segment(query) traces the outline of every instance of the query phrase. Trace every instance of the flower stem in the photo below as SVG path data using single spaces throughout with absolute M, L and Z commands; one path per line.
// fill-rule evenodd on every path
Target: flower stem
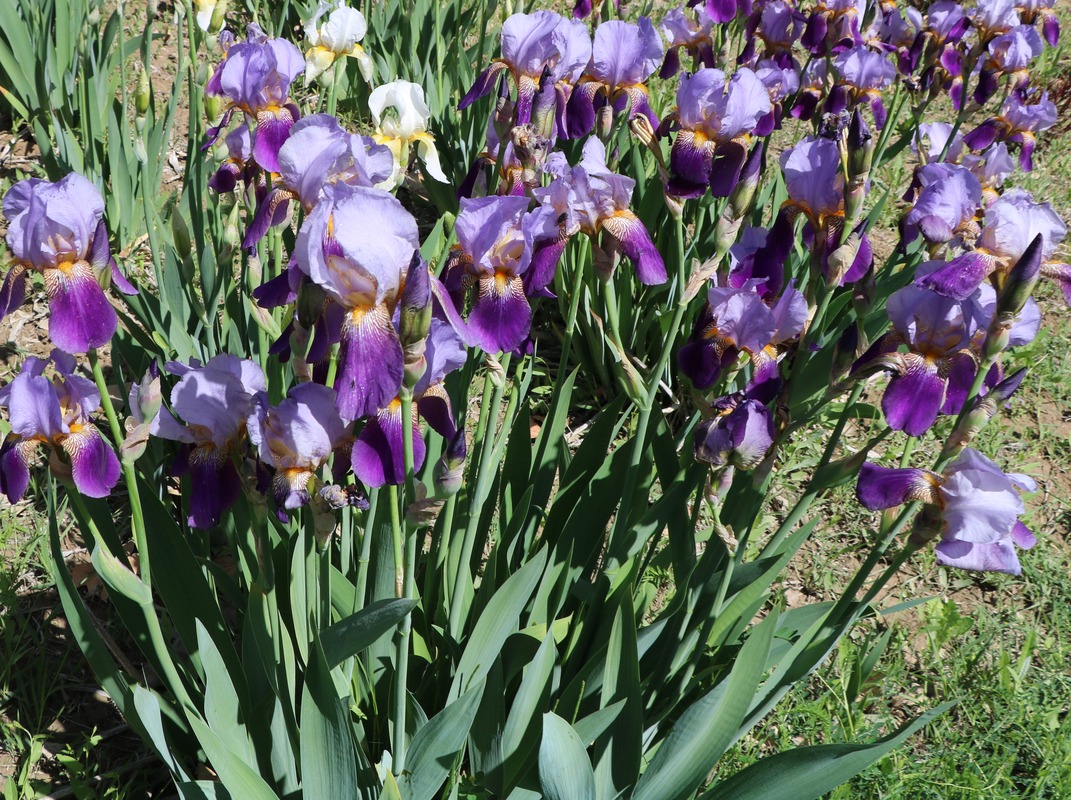
M 133 465 L 125 459 L 120 458 L 122 471 L 130 502 L 132 528 L 136 546 L 139 553 L 140 572 L 142 580 L 151 588 L 151 578 L 146 535 L 146 531 L 136 474 Z M 116 447 L 121 447 L 124 437 L 114 406 L 108 393 L 107 386 L 96 349 L 92 348 L 87 352 L 96 386 L 101 396 L 101 404 L 107 418 Z

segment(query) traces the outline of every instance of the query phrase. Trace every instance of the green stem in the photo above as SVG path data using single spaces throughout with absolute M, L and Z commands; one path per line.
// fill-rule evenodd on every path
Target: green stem
M 555 385 L 555 397 L 563 384 L 567 375 L 569 361 L 575 330 L 580 300 L 583 289 L 584 265 L 583 259 L 573 259 L 574 271 L 572 289 L 569 299 L 570 303 L 567 316 L 562 346 L 562 353 Z M 577 252 L 574 247 L 573 252 Z
M 373 488 L 368 492 L 369 508 L 365 516 L 365 523 L 361 539 L 361 544 L 357 562 L 357 576 L 355 586 L 354 613 L 364 607 L 371 554 L 372 532 L 375 525 L 378 502 L 380 492 L 378 488 Z
M 337 89 L 345 67 L 345 58 L 337 58 L 332 67 L 332 75 L 330 84 L 328 89 L 327 106 L 326 113 L 333 116 L 336 114 L 337 106 Z
M 396 668 L 392 700 L 393 741 L 392 746 L 392 769 L 396 775 L 401 775 L 405 767 L 406 753 L 406 690 L 408 667 L 408 640 L 403 634 L 400 624 L 396 634 Z M 404 597 L 404 535 L 400 515 L 400 504 L 401 500 L 397 486 L 391 485 L 389 489 L 389 499 L 395 572 L 395 589 L 396 597 Z
M 136 546 L 140 555 L 141 579 L 151 588 L 151 578 L 145 525 L 134 465 L 121 458 L 122 470 L 130 501 L 132 529 Z M 121 447 L 124 438 L 119 420 L 107 389 L 106 383 L 96 350 L 89 349 L 88 355 L 95 383 L 101 398 L 101 405 L 105 412 L 116 447 Z

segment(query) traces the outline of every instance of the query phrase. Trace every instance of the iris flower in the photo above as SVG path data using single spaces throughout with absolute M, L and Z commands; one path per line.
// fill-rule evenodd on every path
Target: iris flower
M 1002 572 L 1017 575 L 1022 571 L 1015 549 L 1031 549 L 1036 543 L 1036 536 L 1018 519 L 1026 509 L 1019 493 L 1037 491 L 1036 483 L 1026 475 L 1004 472 L 992 460 L 975 450 L 968 448 L 940 474 L 917 468 L 886 468 L 867 462 L 860 471 L 856 493 L 863 506 L 872 510 L 881 510 L 912 501 L 925 503 L 936 529 L 924 533 L 941 538 L 936 547 L 937 561 L 942 565 L 971 570 Z
M 34 357 L 27 358 L 18 376 L 0 391 L 0 404 L 8 409 L 11 431 L 0 449 L 0 491 L 14 504 L 27 492 L 30 476 L 29 468 L 39 446 L 43 444 L 51 449 L 53 471 L 68 475 L 81 494 L 97 498 L 108 496 L 119 479 L 120 465 L 112 447 L 90 421 L 90 415 L 99 408 L 101 397 L 93 382 L 75 374 L 76 363 L 74 357 L 57 349 L 52 351 L 51 358 L 56 370 L 55 377 L 50 380 L 43 375 L 48 362 Z
M 434 138 L 427 130 L 431 112 L 425 102 L 423 87 L 401 79 L 375 88 L 369 98 L 369 109 L 377 130 L 373 137 L 376 142 L 389 148 L 394 156 L 395 168 L 392 176 L 381 184 L 385 189 L 400 185 L 405 175 L 410 147 L 415 146 L 428 174 L 438 182 L 444 183 L 449 182 L 441 168 Z
M 162 407 L 149 429 L 154 436 L 181 442 L 189 446 L 187 461 L 178 468 L 188 468 L 191 483 L 189 525 L 196 528 L 209 528 L 218 524 L 224 512 L 232 506 L 240 493 L 241 481 L 233 457 L 243 454 L 247 423 L 255 395 L 266 390 L 265 378 L 258 364 L 229 354 L 219 354 L 203 365 L 194 362 L 190 365 L 174 362 L 164 365 L 167 371 L 181 377 L 171 392 L 171 410 Z
M 1029 102 L 1036 97 L 1030 92 L 1021 87 L 1011 93 L 1005 102 L 999 115 L 986 120 L 963 137 L 966 145 L 976 151 L 985 150 L 998 140 L 1020 144 L 1019 162 L 1022 169 L 1028 172 L 1032 170 L 1032 159 L 1037 133 L 1051 128 L 1057 121 L 1057 110 L 1045 91 L 1033 102 Z
M 19 181 L 5 195 L 2 207 L 9 224 L 6 240 L 14 261 L 0 288 L 0 317 L 8 315 L 24 302 L 27 272 L 34 271 L 42 275 L 49 303 L 49 339 L 61 350 L 71 353 L 84 353 L 109 342 L 117 328 L 117 316 L 103 289 L 112 281 L 125 294 L 136 294 L 136 290 L 121 274 L 110 252 L 107 230 L 103 221 L 104 201 L 98 189 L 82 176 L 72 173 L 55 183 L 36 178 Z
M 344 418 L 354 420 L 372 414 L 392 401 L 402 383 L 404 362 L 401 344 L 392 319 L 402 288 L 404 275 L 419 244 L 416 221 L 391 194 L 378 189 L 337 184 L 326 188 L 325 194 L 301 227 L 297 240 L 295 260 L 300 270 L 327 293 L 335 306 L 345 311 L 341 326 L 337 376 L 334 384 L 338 409 Z
M 364 16 L 359 10 L 350 8 L 341 0 L 330 2 L 320 1 L 313 17 L 304 23 L 305 36 L 311 47 L 305 56 L 305 82 L 306 86 L 330 69 L 338 58 L 351 57 L 355 58 L 365 82 L 371 82 L 374 68 L 372 60 L 359 44 L 367 33 L 367 25 Z
M 224 60 L 206 87 L 207 94 L 225 97 L 230 105 L 220 125 L 209 132 L 209 144 L 228 123 L 235 109 L 244 112 L 255 124 L 252 152 L 255 162 L 270 173 L 279 171 L 278 154 L 289 133 L 291 127 L 300 115 L 296 106 L 290 101 L 289 91 L 292 81 L 304 70 L 304 59 L 296 46 L 285 39 L 268 39 L 257 26 L 250 24 L 245 42 L 230 44 L 226 50 Z

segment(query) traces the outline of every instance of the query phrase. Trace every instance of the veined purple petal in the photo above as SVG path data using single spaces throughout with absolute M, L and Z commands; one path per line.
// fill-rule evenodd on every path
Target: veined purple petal
M 525 294 L 529 296 L 538 296 L 544 293 L 546 289 L 552 282 L 569 237 L 563 234 L 555 238 L 537 244 L 534 250 L 530 264 L 523 276 Z
M 663 40 L 647 17 L 640 17 L 636 24 L 615 20 L 608 21 L 597 26 L 594 37 L 591 63 L 589 67 L 590 74 L 599 81 L 613 87 L 642 84 L 657 70 L 663 58 Z
M 366 422 L 356 440 L 352 453 L 352 464 L 355 475 L 365 485 L 374 488 L 386 485 L 399 485 L 405 482 L 404 435 L 401 401 L 396 399 Z M 413 440 L 414 472 L 423 466 L 426 452 L 423 440 L 415 424 L 413 430 Z
M 25 299 L 26 273 L 26 267 L 16 262 L 8 271 L 0 288 L 0 319 L 11 313 L 22 305 Z
M 567 133 L 568 138 L 573 139 L 583 138 L 594 129 L 596 117 L 596 98 L 600 91 L 605 91 L 604 84 L 594 81 L 586 81 L 580 83 L 573 88 L 568 100 L 566 113 Z
M 664 262 L 643 223 L 629 210 L 620 210 L 612 216 L 601 220 L 601 227 L 617 241 L 622 251 L 632 262 L 635 267 L 638 279 L 645 285 L 659 285 L 665 283 L 668 278 Z
M 699 329 L 693 338 L 679 349 L 677 357 L 679 368 L 689 379 L 697 389 L 704 391 L 714 386 L 720 376 L 724 366 L 734 363 L 739 351 L 733 346 L 722 351 L 715 340 L 703 337 Z
M 29 463 L 38 445 L 37 440 L 20 440 L 16 437 L 8 437 L 0 448 L 0 490 L 7 498 L 9 502 L 15 503 L 22 499 L 28 489 L 30 478 Z
M 744 144 L 734 139 L 718 146 L 715 154 L 710 173 L 710 188 L 713 197 L 729 197 L 737 185 L 741 171 L 748 156 L 748 151 Z
M 441 384 L 433 384 L 420 397 L 418 401 L 419 413 L 437 433 L 447 441 L 453 439 L 457 432 L 449 399 Z
M 216 449 L 210 445 L 192 448 L 189 459 L 189 471 L 191 486 L 189 524 L 192 528 L 207 529 L 219 524 L 223 514 L 236 502 L 241 490 L 241 482 L 235 466 L 225 451 Z
M 62 268 L 46 269 L 44 275 L 50 310 L 49 337 L 56 346 L 69 353 L 85 353 L 91 348 L 101 347 L 110 341 L 117 327 L 117 317 L 88 262 L 79 261 Z
M 269 172 L 278 172 L 280 168 L 279 161 L 279 151 L 288 138 L 291 129 L 295 122 L 295 116 L 288 106 L 275 109 L 265 109 L 258 112 L 253 147 L 253 157 L 257 164 Z
M 908 367 L 906 373 L 891 378 L 882 400 L 882 408 L 891 429 L 903 431 L 911 436 L 921 436 L 932 427 L 944 400 L 946 381 L 940 376 L 936 362 L 908 353 Z
M 916 278 L 916 284 L 936 292 L 941 295 L 959 300 L 963 300 L 970 296 L 997 266 L 993 258 L 986 254 L 975 251 L 970 251 L 959 256 L 933 271 Z
M 1027 526 L 1018 520 L 1012 530 L 1012 536 L 1014 543 L 1018 548 L 1026 550 L 1033 548 L 1037 543 L 1037 539 Z
M 880 510 L 889 508 L 911 501 L 918 501 L 932 503 L 936 502 L 936 493 L 940 478 L 927 470 L 915 468 L 891 468 L 883 467 L 868 461 L 863 464 L 859 474 L 856 490 L 857 499 L 868 510 Z
M 478 284 L 478 295 L 468 316 L 468 325 L 478 339 L 480 347 L 490 353 L 513 351 L 521 345 L 530 333 L 531 309 L 525 296 L 521 278 L 497 274 L 480 278 Z
M 242 246 L 245 250 L 254 251 L 257 244 L 267 232 L 269 228 L 282 223 L 286 218 L 290 200 L 294 198 L 294 193 L 287 189 L 275 187 L 266 196 L 260 199 L 256 211 L 243 239 Z
M 493 89 L 499 74 L 508 67 L 504 62 L 496 60 L 491 63 L 477 78 L 473 85 L 458 104 L 458 111 L 464 110 L 477 100 L 489 94 Z
M 404 368 L 404 358 L 401 346 L 387 309 L 381 304 L 367 311 L 357 311 L 349 313 L 343 326 L 338 357 L 338 371 L 334 385 L 337 395 L 337 407 L 344 418 L 355 420 L 372 414 L 384 407 L 396 396 L 402 383 Z
M 73 432 L 63 439 L 61 445 L 71 462 L 73 479 L 78 491 L 89 497 L 100 498 L 108 496 L 119 479 L 120 467 L 118 460 L 112 448 L 93 426 L 86 426 L 77 432 Z
M 705 5 L 706 11 L 709 17 L 716 23 L 727 23 L 732 21 L 736 17 L 738 8 L 737 0 L 706 0 Z
M 952 356 L 949 360 L 949 371 L 945 399 L 940 413 L 947 415 L 954 415 L 959 414 L 968 395 L 977 371 L 977 366 L 970 354 L 962 352 Z
M 940 565 L 975 571 L 998 572 L 1014 575 L 1021 575 L 1021 566 L 1012 542 L 1006 540 L 984 543 L 974 543 L 953 539 L 944 539 L 935 546 L 937 561 Z

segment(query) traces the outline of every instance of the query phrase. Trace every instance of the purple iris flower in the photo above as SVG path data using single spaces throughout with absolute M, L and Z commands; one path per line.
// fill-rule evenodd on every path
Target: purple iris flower
M 1035 237 L 1042 236 L 1040 256 L 1042 276 L 1059 281 L 1067 303 L 1071 304 L 1071 266 L 1053 259 L 1066 234 L 1066 226 L 1048 203 L 1037 204 L 1025 190 L 1011 189 L 986 209 L 985 223 L 974 249 L 931 271 L 923 270 L 918 281 L 937 292 L 957 299 L 967 297 L 994 273 L 1007 274 L 1024 255 Z
M 438 434 L 449 443 L 458 433 L 450 402 L 443 384 L 446 375 L 463 366 L 468 358 L 465 345 L 452 325 L 441 319 L 433 318 L 425 346 L 426 370 L 414 387 L 414 415 L 418 412 Z M 367 420 L 354 445 L 352 456 L 353 469 L 359 480 L 372 488 L 387 484 L 399 485 L 405 482 L 404 455 L 404 424 L 401 399 L 397 398 Z M 414 418 L 413 454 L 415 471 L 423 466 L 427 451 L 420 430 Z
M 818 0 L 809 17 L 807 27 L 800 42 L 815 55 L 823 55 L 862 43 L 859 26 L 866 12 L 866 0 Z
M 714 197 L 728 197 L 735 187 L 747 156 L 750 135 L 760 120 L 772 111 L 769 92 L 754 71 L 743 67 L 728 80 L 720 69 L 703 69 L 691 75 L 682 74 L 677 94 L 676 124 L 680 127 L 671 149 L 670 168 L 672 175 L 668 187 L 669 193 L 682 198 L 700 197 L 709 187 Z
M 800 88 L 800 80 L 798 70 L 793 66 L 781 67 L 773 60 L 765 59 L 758 62 L 754 71 L 767 90 L 772 110 L 759 120 L 753 132 L 757 136 L 766 136 L 781 127 L 783 112 L 782 104 L 784 100 L 796 94 Z
M 1010 30 L 1020 24 L 1020 20 L 1016 5 L 1016 0 L 979 0 L 968 13 L 973 26 L 977 30 L 980 43 L 984 46 L 998 36 Z
M 671 78 L 679 72 L 681 64 L 680 55 L 682 50 L 691 57 L 693 68 L 700 66 L 714 67 L 712 32 L 713 21 L 707 13 L 705 6 L 700 5 L 696 10 L 694 18 L 686 12 L 685 6 L 671 9 L 665 16 L 659 26 L 659 30 L 666 40 L 666 52 L 659 74 L 661 78 Z
M 795 338 L 802 332 L 807 320 L 808 305 L 801 293 L 790 285 L 779 298 L 765 301 L 756 290 L 761 281 L 749 280 L 739 287 L 713 285 L 708 292 L 707 302 L 688 341 L 678 352 L 678 365 L 698 389 L 705 390 L 714 386 L 727 369 L 735 363 L 740 352 L 750 355 L 754 370 L 749 386 L 749 396 L 765 398 L 776 389 L 778 345 Z
M 250 440 L 257 448 L 261 461 L 273 469 L 272 491 L 281 515 L 307 504 L 316 485 L 317 474 L 332 456 L 336 457 L 336 474 L 352 443 L 351 424 L 342 419 L 337 410 L 334 389 L 315 383 L 302 383 L 292 388 L 285 399 L 278 406 L 270 407 L 266 393 L 258 393 L 253 399 L 252 408 L 247 418 L 247 427 Z
M 217 73 L 206 87 L 207 94 L 226 97 L 230 106 L 220 126 L 210 132 L 210 142 L 227 124 L 234 109 L 242 110 L 255 124 L 252 152 L 255 162 L 269 172 L 278 172 L 278 154 L 299 114 L 297 107 L 289 100 L 289 89 L 292 81 L 303 72 L 305 62 L 300 50 L 292 43 L 283 39 L 267 39 L 256 25 L 250 25 L 246 42 L 231 44 Z
M 912 242 L 921 234 L 927 242 L 933 244 L 962 243 L 964 235 L 973 240 L 980 230 L 976 220 L 982 201 L 982 188 L 976 176 L 965 167 L 947 163 L 932 163 L 924 165 L 918 172 L 917 179 L 922 188 L 913 206 L 903 220 L 904 242 Z
M 877 128 L 882 128 L 886 120 L 886 112 L 882 99 L 882 93 L 896 78 L 897 70 L 883 53 L 873 51 L 865 46 L 858 46 L 840 53 L 834 63 L 838 78 L 825 109 L 829 113 L 838 114 L 843 111 L 850 110 L 862 102 L 870 105 Z
M 533 104 L 544 70 L 548 70 L 553 83 L 567 86 L 573 84 L 591 57 L 591 40 L 583 23 L 567 19 L 551 11 L 537 11 L 530 14 L 513 14 L 504 21 L 501 32 L 501 58 L 495 60 L 478 78 L 459 104 L 459 110 L 464 110 L 476 100 L 490 94 L 503 71 L 508 71 L 517 90 L 514 125 L 530 123 Z M 560 111 L 564 111 L 564 96 Z M 567 91 L 563 86 L 561 95 Z
M 807 136 L 791 149 L 782 153 L 780 162 L 789 196 L 789 205 L 805 215 L 816 230 L 823 230 L 831 218 L 843 217 L 844 199 L 844 179 L 839 149 L 835 143 L 827 139 Z
M 296 261 L 302 272 L 329 294 L 335 304 L 346 311 L 340 333 L 339 367 L 334 386 L 338 408 L 343 418 L 356 419 L 372 414 L 395 399 L 402 382 L 404 359 L 393 316 L 408 266 L 420 244 L 415 220 L 396 198 L 382 190 L 336 183 L 325 188 L 324 195 L 303 224 L 296 244 Z
M 278 152 L 278 177 L 266 197 L 258 203 L 257 211 L 243 240 L 243 248 L 252 249 L 272 225 L 281 224 L 285 218 L 290 200 L 297 200 L 306 214 L 310 212 L 328 183 L 345 183 L 350 185 L 371 187 L 391 177 L 394 167 L 394 158 L 389 148 L 375 143 L 371 138 L 348 134 L 335 117 L 325 114 L 316 114 L 297 121 Z
M 532 274 L 528 282 L 537 290 L 549 285 L 568 238 L 582 232 L 594 241 L 602 233 L 601 246 L 596 244 L 597 261 L 608 261 L 612 266 L 616 253 L 623 253 L 635 266 L 638 280 L 645 285 L 658 285 L 668 280 L 665 265 L 646 228 L 629 207 L 635 183 L 633 179 L 611 172 L 605 162 L 605 146 L 597 138 L 589 138 L 584 144 L 583 157 L 579 165 L 570 168 L 563 157 L 548 159 L 547 171 L 558 176 L 546 188 L 534 190 L 533 194 L 543 207 L 553 211 L 553 218 L 560 221 L 556 234 L 542 240 L 533 257 Z
M 966 153 L 962 159 L 962 164 L 970 170 L 979 181 L 983 191 L 984 204 L 988 205 L 1000 196 L 998 191 L 1003 185 L 1005 179 L 1015 172 L 1017 166 L 1008 149 L 1006 144 L 1002 142 L 997 142 L 980 153 Z
M 935 549 L 939 564 L 970 570 L 1002 572 L 1017 575 L 1022 571 L 1015 549 L 1031 549 L 1036 543 L 1035 535 L 1018 519 L 1026 510 L 1019 491 L 1033 492 L 1037 490 L 1035 482 L 1026 475 L 1004 473 L 995 463 L 978 451 L 968 448 L 940 474 L 917 468 L 886 468 L 867 462 L 861 469 L 857 485 L 857 497 L 863 506 L 872 510 L 881 510 L 912 501 L 925 503 L 934 515 L 937 529 L 924 534 L 941 537 Z
M 1032 170 L 1032 159 L 1036 134 L 1055 125 L 1058 117 L 1055 105 L 1049 100 L 1047 92 L 1043 92 L 1034 104 L 1028 101 L 1033 99 L 1029 92 L 1021 88 L 1012 92 L 1004 104 L 1000 115 L 986 120 L 964 137 L 966 145 L 976 151 L 985 150 L 998 140 L 1020 144 L 1019 162 L 1022 169 L 1028 172 Z
M 758 55 L 757 46 L 760 41 L 764 48 L 760 58 L 773 60 L 782 68 L 797 68 L 792 53 L 793 47 L 803 33 L 807 18 L 798 9 L 783 0 L 775 0 L 771 2 L 765 2 L 751 14 L 745 27 L 746 44 L 739 58 L 739 63 L 750 63 Z
M 467 345 L 478 346 L 488 352 L 510 352 L 521 346 L 530 333 L 531 309 L 526 293 L 524 278 L 531 265 L 534 241 L 556 235 L 556 220 L 549 210 L 542 207 L 529 214 L 529 198 L 493 196 L 479 199 L 463 199 L 455 227 L 458 241 L 444 271 L 445 288 L 449 295 L 440 292 L 440 301 Z M 457 309 L 465 307 L 466 294 L 471 291 L 475 295 L 467 318 L 463 320 Z
M 798 92 L 794 103 L 791 109 L 791 116 L 806 121 L 812 118 L 819 103 L 827 94 L 827 80 L 829 72 L 828 61 L 815 59 L 807 64 L 800 74 Z
M 1036 25 L 1040 20 L 1043 35 L 1047 43 L 1054 48 L 1058 45 L 1060 33 L 1059 20 L 1053 8 L 1056 0 L 1019 0 L 1016 7 L 1024 24 Z
M 209 187 L 219 193 L 224 193 L 233 191 L 239 182 L 248 183 L 252 177 L 251 173 L 255 167 L 250 163 L 252 155 L 252 142 L 251 133 L 247 126 L 242 125 L 229 132 L 225 138 L 225 143 L 227 150 L 227 156 L 208 182 Z
M 649 104 L 646 81 L 660 66 L 664 55 L 662 38 L 647 17 L 640 17 L 637 24 L 614 20 L 599 25 L 595 32 L 591 60 L 573 91 L 568 104 L 568 134 L 570 138 L 581 138 L 594 130 L 597 109 L 610 105 L 619 113 L 629 106 L 629 119 L 641 114 L 647 117 L 654 129 L 660 124 Z
M 719 398 L 711 404 L 712 418 L 702 420 L 697 426 L 694 438 L 694 456 L 697 461 L 708 463 L 716 467 L 732 466 L 747 470 L 753 469 L 760 464 L 773 444 L 774 438 L 774 418 L 766 405 L 741 393 Z
M 573 11 L 573 17 L 578 20 L 584 19 L 599 11 L 603 4 L 604 0 L 575 0 Z M 613 0 L 615 12 L 620 12 L 620 0 Z
M 188 460 L 178 468 L 188 468 L 191 483 L 189 526 L 207 529 L 218 524 L 224 512 L 232 506 L 240 493 L 241 482 L 233 457 L 243 454 L 248 418 L 253 408 L 255 394 L 266 391 L 265 378 L 258 364 L 229 354 L 219 354 L 203 365 L 171 362 L 164 366 L 167 371 L 181 377 L 171 392 L 171 408 L 186 425 L 181 424 L 168 409 L 162 408 L 149 429 L 153 435 L 189 445 Z
M 120 466 L 113 449 L 90 420 L 90 415 L 99 408 L 101 397 L 93 382 L 75 374 L 76 363 L 73 356 L 55 349 L 50 356 L 57 372 L 51 381 L 43 375 L 48 362 L 34 357 L 27 358 L 18 376 L 0 391 L 0 404 L 8 409 L 11 431 L 0 448 L 0 490 L 12 504 L 25 496 L 30 480 L 30 468 L 39 445 L 44 444 L 52 450 L 51 469 L 62 477 L 69 477 L 82 495 L 98 498 L 108 496 L 119 479 Z
M 120 272 L 110 252 L 107 230 L 103 221 L 104 201 L 98 189 L 81 175 L 72 173 L 55 183 L 35 178 L 18 181 L 5 195 L 2 207 L 9 224 L 6 240 L 14 261 L 0 288 L 0 319 L 13 311 L 25 300 L 26 272 L 35 270 L 42 275 L 49 302 L 49 338 L 61 351 L 83 353 L 107 343 L 115 333 L 118 319 L 102 287 L 113 281 L 124 294 L 137 294 L 136 290 Z
M 958 162 L 966 149 L 961 135 L 956 133 L 949 145 L 949 137 L 953 135 L 953 127 L 951 123 L 935 122 L 920 124 L 917 129 L 917 138 L 911 141 L 911 150 L 916 153 L 923 164 L 945 161 L 950 162 Z M 921 147 L 924 141 L 928 144 L 925 148 Z
M 1031 25 L 1019 25 L 989 42 L 987 58 L 982 63 L 974 96 L 976 102 L 984 105 L 999 87 L 999 79 L 1001 75 L 1010 75 L 1012 86 L 1024 85 L 1029 79 L 1027 69 L 1031 61 L 1042 54 L 1044 45 L 1038 32 Z

